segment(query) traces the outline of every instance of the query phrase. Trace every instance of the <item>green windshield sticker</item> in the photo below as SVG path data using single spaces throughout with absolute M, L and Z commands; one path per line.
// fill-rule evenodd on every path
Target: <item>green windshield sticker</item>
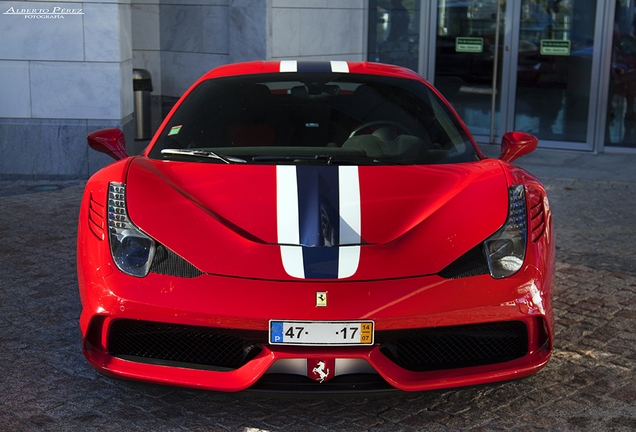
M 540 51 L 541 55 L 551 55 L 570 56 L 570 40 L 541 40 L 541 46 Z
M 172 127 L 168 134 L 168 136 L 175 135 L 177 135 L 182 127 L 182 125 L 178 125 L 180 126 L 176 126 Z
M 456 37 L 456 52 L 462 52 L 479 53 L 483 52 L 483 38 L 469 37 Z

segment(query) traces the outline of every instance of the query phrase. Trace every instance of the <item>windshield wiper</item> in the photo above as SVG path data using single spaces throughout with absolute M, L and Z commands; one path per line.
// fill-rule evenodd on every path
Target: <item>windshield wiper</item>
M 405 165 L 405 163 L 392 160 L 385 160 L 363 156 L 327 155 L 322 155 L 318 154 L 309 156 L 305 155 L 261 155 L 255 156 L 251 159 L 256 162 L 276 162 L 280 161 L 284 162 L 289 161 L 317 161 L 324 162 L 328 165 L 337 164 L 368 165 L 380 164 L 387 165 Z
M 173 149 L 164 149 L 160 151 L 162 155 L 192 156 L 196 157 L 209 158 L 220 160 L 228 164 L 235 163 L 246 163 L 246 160 L 240 158 L 218 154 L 211 151 L 195 150 Z
M 302 161 L 311 160 L 327 160 L 329 163 L 330 156 L 324 155 L 315 155 L 311 156 L 299 155 L 259 155 L 252 158 L 253 161 L 287 161 L 304 160 Z
M 253 157 L 252 160 L 256 162 L 289 161 L 316 161 L 326 163 L 327 165 L 338 164 L 361 164 L 359 163 L 367 164 L 368 162 L 367 158 L 363 156 L 332 155 L 327 154 L 318 154 L 314 155 L 258 155 Z

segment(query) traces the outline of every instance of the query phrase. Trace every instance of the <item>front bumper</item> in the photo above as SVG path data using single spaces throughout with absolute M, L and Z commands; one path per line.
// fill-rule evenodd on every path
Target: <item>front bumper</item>
M 551 285 L 537 269 L 531 267 L 510 278 L 495 280 L 487 275 L 451 280 L 436 276 L 382 281 L 352 282 L 284 282 L 253 280 L 206 275 L 191 280 L 152 274 L 142 279 L 128 277 L 115 270 L 95 272 L 79 281 L 84 309 L 81 319 L 85 355 L 90 364 L 102 373 L 137 380 L 221 391 L 238 391 L 252 387 L 266 390 L 275 373 L 302 374 L 302 366 L 291 371 L 280 365 L 312 359 L 334 359 L 338 374 L 338 362 L 349 360 L 366 367 L 350 369 L 350 377 L 372 373 L 394 388 L 405 390 L 423 390 L 479 384 L 522 377 L 536 372 L 548 362 L 552 351 L 553 321 L 549 300 Z M 112 350 L 111 341 L 113 324 L 123 320 L 162 323 L 208 329 L 235 329 L 253 332 L 249 337 L 262 347 L 258 353 L 237 367 L 227 368 L 204 367 L 194 363 L 186 364 L 123 356 Z M 487 364 L 471 364 L 419 369 L 400 364 L 386 347 L 390 333 L 410 328 L 414 334 L 423 329 L 454 329 L 468 324 L 521 322 L 527 330 L 525 341 L 527 348 L 519 358 Z M 266 343 L 269 318 L 287 320 L 348 320 L 371 319 L 375 322 L 376 344 L 370 347 L 325 347 L 273 346 Z M 315 307 L 315 292 L 328 292 L 328 307 Z M 353 378 L 348 385 L 339 386 L 339 390 L 364 388 Z M 335 378 L 346 383 L 345 373 Z M 315 383 L 318 389 L 329 386 Z M 305 376 L 306 384 L 313 382 Z

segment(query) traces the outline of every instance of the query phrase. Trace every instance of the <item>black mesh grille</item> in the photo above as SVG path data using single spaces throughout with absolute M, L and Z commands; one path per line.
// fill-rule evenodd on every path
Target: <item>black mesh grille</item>
M 488 265 L 482 244 L 479 244 L 466 253 L 442 270 L 438 275 L 447 279 L 454 279 L 485 274 L 489 274 L 489 270 Z
M 157 244 L 154 258 L 150 268 L 150 272 L 164 275 L 188 278 L 196 278 L 204 273 L 161 244 Z
M 527 354 L 528 346 L 527 325 L 521 321 L 500 322 L 446 327 L 388 331 L 378 332 L 375 340 L 380 343 L 380 349 L 382 353 L 399 366 L 410 371 L 419 372 L 477 366 L 500 363 L 521 358 Z
M 183 367 L 206 369 L 235 369 L 242 366 L 257 355 L 262 349 L 262 344 L 267 338 L 267 332 L 225 329 L 180 325 L 133 320 L 115 320 L 110 328 L 108 349 L 112 356 L 148 363 L 173 365 L 177 363 Z

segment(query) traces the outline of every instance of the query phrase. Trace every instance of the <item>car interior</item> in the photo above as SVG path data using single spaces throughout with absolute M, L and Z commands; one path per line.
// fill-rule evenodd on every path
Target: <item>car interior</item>
M 162 133 L 150 154 L 151 158 L 181 160 L 180 155 L 160 153 L 165 149 L 181 150 L 204 151 L 238 157 L 249 163 L 310 162 L 314 156 L 317 161 L 330 155 L 332 163 L 361 163 L 418 164 L 426 163 L 474 161 L 476 153 L 472 144 L 455 116 L 427 85 L 412 80 L 378 77 L 375 81 L 366 77 L 362 80 L 326 80 L 324 76 L 305 74 L 286 81 L 266 81 L 267 76 L 220 78 L 204 81 L 189 94 Z

